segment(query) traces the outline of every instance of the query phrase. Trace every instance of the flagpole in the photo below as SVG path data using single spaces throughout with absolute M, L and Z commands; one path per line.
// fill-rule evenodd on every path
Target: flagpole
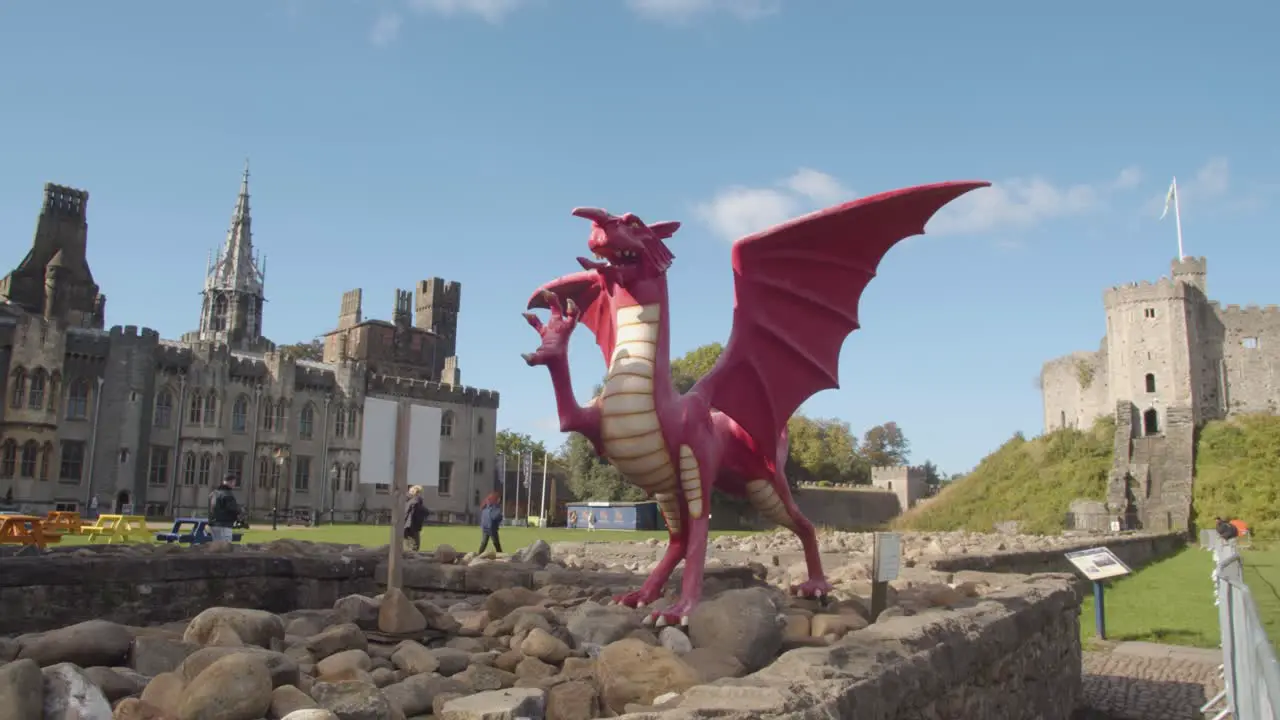
M 1175 219 L 1178 247 L 1179 261 L 1182 261 L 1185 257 L 1183 250 L 1183 239 L 1181 222 L 1180 217 L 1180 198 L 1177 191 L 1176 176 L 1172 180 Z
M 546 528 L 546 523 L 547 517 L 546 513 L 547 491 L 547 453 L 544 451 L 544 464 L 542 476 L 542 485 L 540 515 L 541 526 Z

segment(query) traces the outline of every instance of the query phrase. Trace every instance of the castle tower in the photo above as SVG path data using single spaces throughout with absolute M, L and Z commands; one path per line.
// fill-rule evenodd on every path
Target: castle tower
M 424 329 L 432 331 L 442 339 L 440 347 L 442 356 L 456 356 L 457 325 L 460 308 L 461 284 L 456 282 L 446 281 L 440 278 L 432 278 L 418 282 L 415 294 L 415 326 Z
M 0 298 L 5 298 L 34 314 L 41 315 L 51 311 L 61 321 L 74 326 L 100 329 L 104 326 L 105 297 L 101 295 L 87 263 L 87 192 L 50 183 L 44 187 L 44 199 L 31 248 L 18 266 L 0 281 Z
M 249 197 L 249 169 L 247 160 L 240 189 L 225 243 L 207 270 L 198 337 L 199 341 L 223 343 L 235 349 L 251 349 L 262 341 L 262 315 L 264 303 L 265 264 L 255 257 L 253 251 Z

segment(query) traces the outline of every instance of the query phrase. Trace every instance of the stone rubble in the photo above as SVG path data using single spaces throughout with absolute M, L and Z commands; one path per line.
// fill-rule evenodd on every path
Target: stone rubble
M 726 678 L 739 678 L 770 665 L 788 649 L 825 647 L 880 621 L 971 604 L 989 591 L 1018 581 L 1020 576 L 969 573 L 941 574 L 924 567 L 906 567 L 890 589 L 888 610 L 871 618 L 869 563 L 864 559 L 829 568 L 834 594 L 827 602 L 789 597 L 781 588 L 796 578 L 795 569 L 753 563 L 756 585 L 717 591 L 712 586 L 684 629 L 647 627 L 643 621 L 652 608 L 636 610 L 609 604 L 610 595 L 635 588 L 640 577 L 620 587 L 549 585 L 538 591 L 511 586 L 486 594 L 445 594 L 411 597 L 410 590 L 339 598 L 330 610 L 299 610 L 279 615 L 254 609 L 211 606 L 186 622 L 150 627 L 130 627 L 100 620 L 0 640 L 0 720 L 396 720 L 435 718 L 446 720 L 581 720 L 668 708 L 692 688 Z M 553 571 L 598 565 L 595 546 L 569 553 L 540 541 L 509 559 Z M 714 548 L 765 556 L 788 547 L 786 536 L 716 539 Z M 911 540 L 908 551 L 963 551 L 970 541 L 937 534 Z M 870 547 L 864 535 L 837 533 L 824 536 L 824 545 L 854 556 Z M 478 557 L 441 546 L 433 559 L 470 566 L 504 562 L 494 554 Z M 262 552 L 247 547 L 209 547 L 202 552 Z M 637 543 L 637 551 L 659 552 L 661 542 Z M 1002 538 L 1012 548 L 1045 541 Z M 629 569 L 644 571 L 638 560 L 621 563 Z M 161 547 L 129 552 L 170 552 Z M 319 552 L 317 547 L 298 547 L 297 552 Z

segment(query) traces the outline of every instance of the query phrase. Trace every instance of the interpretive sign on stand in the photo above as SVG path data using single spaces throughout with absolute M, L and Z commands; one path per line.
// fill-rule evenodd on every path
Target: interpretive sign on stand
M 871 606 L 870 614 L 873 620 L 886 608 L 888 583 L 898 577 L 901 565 L 901 535 L 897 533 L 874 533 L 873 538 L 873 556 Z
M 1095 601 L 1095 630 L 1098 638 L 1106 640 L 1104 580 L 1129 574 L 1133 571 L 1108 548 L 1102 547 L 1069 552 L 1064 556 L 1088 579 L 1092 581 Z

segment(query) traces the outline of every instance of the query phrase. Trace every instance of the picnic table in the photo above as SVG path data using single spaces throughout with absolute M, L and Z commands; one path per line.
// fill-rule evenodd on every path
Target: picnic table
M 213 541 L 212 535 L 208 531 L 208 518 L 176 518 L 171 531 L 156 533 L 155 540 L 171 543 L 176 542 L 193 544 L 203 544 Z M 241 541 L 243 533 L 233 533 L 232 542 Z M 183 532 L 184 527 L 190 525 L 192 529 L 190 532 Z
M 89 542 L 93 543 L 98 537 L 105 537 L 108 544 L 117 541 L 128 542 L 136 540 L 145 541 L 150 541 L 150 531 L 143 516 L 112 514 L 98 515 L 94 524 L 81 526 L 80 534 L 89 536 Z
M 45 517 L 43 525 L 45 529 L 50 529 L 55 530 L 64 534 L 79 534 L 81 528 L 83 524 L 79 512 L 55 511 L 49 511 Z
M 43 518 L 27 515 L 11 515 L 0 516 L 0 544 L 12 544 L 33 545 L 42 549 L 49 544 L 55 544 L 61 542 L 62 534 L 55 531 L 46 531 L 43 525 Z

